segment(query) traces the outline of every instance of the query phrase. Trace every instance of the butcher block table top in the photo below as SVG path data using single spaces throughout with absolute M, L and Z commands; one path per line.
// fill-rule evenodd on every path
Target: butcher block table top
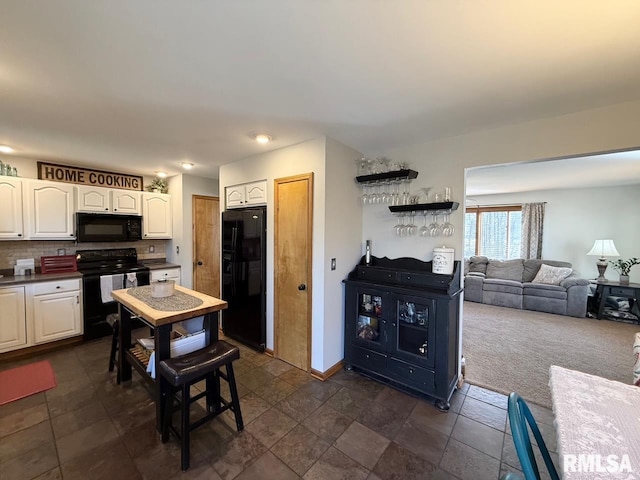
M 112 297 L 127 308 L 133 313 L 139 316 L 152 325 L 156 327 L 189 319 L 210 313 L 219 311 L 227 308 L 229 304 L 225 301 L 178 285 L 176 285 L 175 290 L 196 298 L 202 301 L 202 304 L 194 308 L 184 310 L 172 311 L 167 311 L 157 310 L 141 300 L 128 293 L 130 289 L 115 290 L 111 292 Z

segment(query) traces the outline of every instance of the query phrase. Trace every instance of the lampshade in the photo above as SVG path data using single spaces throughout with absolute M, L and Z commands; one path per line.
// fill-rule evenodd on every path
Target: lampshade
M 596 240 L 591 250 L 586 254 L 600 257 L 600 258 L 608 256 L 620 256 L 620 255 L 615 246 L 613 240 L 607 239 L 603 239 L 599 240 Z

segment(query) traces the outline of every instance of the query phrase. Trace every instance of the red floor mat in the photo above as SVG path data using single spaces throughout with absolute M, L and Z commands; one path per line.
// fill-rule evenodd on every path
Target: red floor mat
M 2 405 L 56 387 L 56 381 L 53 369 L 49 361 L 45 360 L 31 364 L 3 371 L 0 371 L 0 405 Z

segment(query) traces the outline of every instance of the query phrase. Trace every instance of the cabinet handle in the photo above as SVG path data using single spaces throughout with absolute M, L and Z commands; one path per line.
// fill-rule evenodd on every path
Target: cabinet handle
M 105 211 L 108 211 L 108 208 L 105 208 Z
M 413 368 L 409 368 L 409 373 L 411 374 L 415 373 L 414 372 Z
M 60 286 L 56 286 L 56 289 L 60 289 L 63 287 Z
M 20 237 L 23 235 L 21 234 L 16 235 L 19 237 Z
M 76 303 L 79 304 L 79 296 L 76 296 Z
M 411 278 L 410 274 L 409 276 L 408 274 L 406 278 L 408 279 L 406 280 L 408 280 L 412 279 Z
M 366 354 L 366 358 L 369 359 L 370 357 L 370 355 L 368 354 Z
M 393 322 L 392 325 L 392 327 L 396 327 L 396 322 Z
M 114 208 L 114 212 L 118 210 L 117 208 Z

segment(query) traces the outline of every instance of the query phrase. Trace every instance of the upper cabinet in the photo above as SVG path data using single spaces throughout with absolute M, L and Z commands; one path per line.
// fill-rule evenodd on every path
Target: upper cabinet
M 2 215 L 0 215 L 0 239 L 5 240 L 23 239 L 23 234 L 22 179 L 2 176 L 0 178 L 0 205 L 2 205 Z
M 171 196 L 167 194 L 152 193 L 144 192 L 142 196 L 143 232 L 143 239 L 168 239 L 172 238 L 172 215 Z
M 77 210 L 83 212 L 94 212 L 122 214 L 141 214 L 141 192 L 137 191 L 123 190 L 115 190 L 106 188 L 81 185 L 77 187 Z
M 226 195 L 226 208 L 239 208 L 260 205 L 266 205 L 267 201 L 267 181 L 265 180 L 244 184 L 226 187 L 225 191 Z
M 26 235 L 26 239 L 67 240 L 75 238 L 73 221 L 75 208 L 74 186 L 70 184 L 33 180 L 27 180 L 23 185 L 24 212 Z

